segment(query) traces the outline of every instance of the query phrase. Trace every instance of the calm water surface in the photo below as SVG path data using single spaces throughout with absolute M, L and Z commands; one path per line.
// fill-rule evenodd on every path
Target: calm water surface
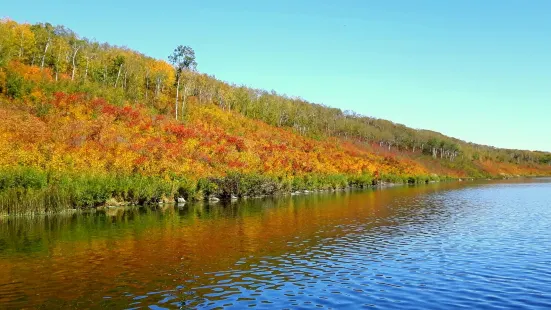
M 427 309 L 457 308 L 498 309 L 551 309 L 551 179 L 506 182 L 454 183 L 353 192 L 330 193 L 239 202 L 231 204 L 191 205 L 154 210 L 144 208 L 83 215 L 0 219 L 0 308 L 213 308 L 334 308 Z

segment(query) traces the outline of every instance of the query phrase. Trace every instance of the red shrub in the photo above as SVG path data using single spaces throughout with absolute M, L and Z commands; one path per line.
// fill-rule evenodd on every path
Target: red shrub
M 181 139 L 191 138 L 196 136 L 195 130 L 188 128 L 183 125 L 171 125 L 167 126 L 166 131 L 176 136 Z

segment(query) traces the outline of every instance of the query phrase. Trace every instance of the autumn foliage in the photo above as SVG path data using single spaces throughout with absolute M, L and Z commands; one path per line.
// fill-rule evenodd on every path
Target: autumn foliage
M 332 139 L 317 141 L 301 136 L 287 129 L 272 127 L 260 121 L 248 119 L 237 113 L 226 112 L 215 106 L 190 103 L 188 121 L 182 123 L 151 112 L 147 107 L 139 105 L 115 106 L 100 98 L 90 98 L 85 94 L 69 94 L 57 92 L 35 104 L 30 100 L 18 101 L 6 99 L 0 108 L 0 133 L 2 140 L 0 147 L 0 167 L 24 166 L 59 172 L 131 174 L 135 173 L 160 177 L 179 175 L 195 179 L 214 176 L 222 176 L 231 171 L 243 173 L 258 173 L 281 177 L 293 177 L 312 173 L 326 175 L 333 174 L 372 175 L 377 171 L 399 175 L 427 174 L 426 170 L 413 162 L 394 158 L 377 156 L 356 145 Z M 41 97 L 40 90 L 36 90 L 34 96 Z

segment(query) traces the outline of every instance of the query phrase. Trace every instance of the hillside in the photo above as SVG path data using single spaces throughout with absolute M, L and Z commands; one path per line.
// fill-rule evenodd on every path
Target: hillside
M 183 197 L 189 200 L 207 197 L 254 196 L 308 189 L 332 189 L 350 186 L 365 186 L 382 181 L 415 183 L 446 178 L 481 177 L 498 177 L 518 175 L 551 175 L 551 153 L 501 149 L 469 143 L 429 131 L 412 129 L 389 121 L 362 116 L 270 92 L 225 83 L 195 71 L 194 51 L 187 47 L 171 56 L 172 64 L 127 49 L 82 39 L 67 28 L 46 24 L 29 25 L 2 19 L 0 28 L 0 213 L 39 212 L 99 206 L 104 204 L 139 203 Z

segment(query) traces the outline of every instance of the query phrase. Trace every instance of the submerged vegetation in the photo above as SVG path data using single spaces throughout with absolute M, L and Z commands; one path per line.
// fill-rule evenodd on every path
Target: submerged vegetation
M 413 129 L 384 120 L 362 116 L 270 92 L 232 85 L 196 71 L 195 54 L 189 46 L 179 46 L 169 58 L 171 63 L 151 58 L 131 50 L 83 39 L 67 28 L 48 24 L 29 25 L 3 19 L 0 23 L 0 214 L 48 212 L 95 207 L 102 205 L 139 204 L 177 199 L 198 200 L 214 196 L 221 198 L 268 195 L 302 190 L 335 189 L 353 186 L 363 187 L 380 182 L 416 183 L 449 178 L 551 174 L 551 153 L 501 149 L 469 143 L 433 132 Z

